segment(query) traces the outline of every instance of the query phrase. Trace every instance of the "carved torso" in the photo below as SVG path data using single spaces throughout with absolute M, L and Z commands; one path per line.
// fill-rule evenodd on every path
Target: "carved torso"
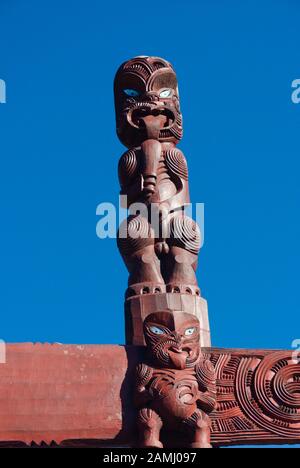
M 177 188 L 176 185 L 172 179 L 172 174 L 169 169 L 167 165 L 164 152 L 158 162 L 157 173 L 157 185 L 154 193 L 152 196 L 151 201 L 154 203 L 158 203 L 163 202 L 174 196 L 177 192 Z
M 151 407 L 156 410 L 159 415 L 170 424 L 173 424 L 189 418 L 197 409 L 197 402 L 199 395 L 198 383 L 196 377 L 195 369 L 185 369 L 181 370 L 175 369 L 158 369 L 152 368 L 152 378 L 147 387 L 149 391 L 158 397 L 151 402 Z
M 182 152 L 176 148 L 168 144 L 162 144 L 161 148 L 160 156 L 156 163 L 151 168 L 147 168 L 143 152 L 141 148 L 132 149 L 123 154 L 119 162 L 119 177 L 121 188 L 121 194 L 128 196 L 128 206 L 133 203 L 137 202 L 158 203 L 168 202 L 169 210 L 179 208 L 189 203 L 188 176 L 187 162 Z M 144 192 L 145 178 L 145 173 L 150 173 L 155 177 L 156 183 L 153 194 L 146 201 Z

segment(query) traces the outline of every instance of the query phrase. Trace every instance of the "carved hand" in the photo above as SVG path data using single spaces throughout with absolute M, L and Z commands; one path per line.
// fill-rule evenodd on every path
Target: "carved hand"
M 148 139 L 143 142 L 141 146 L 143 158 L 143 166 L 142 173 L 144 182 L 143 187 L 143 191 L 147 199 L 154 193 L 156 185 L 157 171 L 158 163 L 160 158 L 161 152 L 161 145 L 159 141 L 152 139 Z

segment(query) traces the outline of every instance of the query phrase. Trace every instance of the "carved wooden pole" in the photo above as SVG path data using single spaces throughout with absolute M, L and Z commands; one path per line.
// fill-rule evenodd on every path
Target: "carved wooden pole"
M 190 202 L 189 194 L 187 162 L 183 153 L 176 146 L 182 137 L 182 119 L 176 74 L 170 63 L 158 57 L 136 57 L 122 64 L 115 77 L 114 87 L 117 133 L 120 140 L 129 149 L 121 157 L 119 163 L 119 177 L 122 195 L 127 197 L 124 202 L 130 213 L 128 218 L 119 229 L 118 246 L 129 272 L 128 286 L 125 303 L 126 335 L 128 344 L 145 344 L 143 333 L 143 323 L 148 314 L 163 310 L 181 310 L 197 316 L 200 323 L 199 339 L 202 346 L 210 346 L 210 337 L 206 302 L 201 296 L 195 273 L 201 241 L 200 231 L 196 223 L 185 214 L 185 209 Z

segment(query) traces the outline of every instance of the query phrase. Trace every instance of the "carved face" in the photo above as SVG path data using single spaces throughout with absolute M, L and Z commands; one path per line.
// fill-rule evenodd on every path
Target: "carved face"
M 182 118 L 180 110 L 177 80 L 176 75 L 170 63 L 158 57 L 136 57 L 122 64 L 117 72 L 114 83 L 114 88 L 117 134 L 122 143 L 129 148 L 139 146 L 144 140 L 149 138 L 176 143 L 182 138 Z
M 197 318 L 190 314 L 179 311 L 170 312 L 168 311 L 162 311 L 148 315 L 144 322 L 144 333 L 149 355 L 154 361 L 162 367 L 177 368 L 182 369 L 194 366 L 200 355 L 199 334 L 199 322 Z

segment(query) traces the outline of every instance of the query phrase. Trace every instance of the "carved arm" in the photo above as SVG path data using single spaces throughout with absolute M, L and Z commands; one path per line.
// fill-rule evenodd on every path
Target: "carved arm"
M 143 184 L 143 189 L 146 197 L 150 197 L 154 193 L 156 184 L 157 176 L 157 170 L 159 161 L 161 154 L 161 144 L 158 140 L 148 139 L 143 142 L 141 146 L 142 152 L 142 174 L 144 183 Z
M 216 377 L 214 368 L 212 363 L 207 359 L 202 359 L 195 367 L 195 371 L 199 389 L 199 394 L 198 398 L 199 408 L 203 410 L 206 413 L 210 413 L 214 408 L 216 404 L 217 399 L 216 388 Z
M 153 399 L 153 395 L 151 393 L 147 388 L 147 385 L 151 380 L 153 374 L 153 370 L 145 364 L 141 363 L 136 368 L 136 377 L 135 386 L 134 401 L 136 408 L 140 408 L 144 406 Z

